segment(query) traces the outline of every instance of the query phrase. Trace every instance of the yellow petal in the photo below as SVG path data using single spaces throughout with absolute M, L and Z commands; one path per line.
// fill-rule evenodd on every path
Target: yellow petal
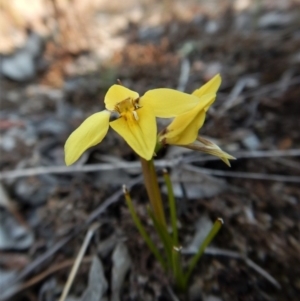
M 138 120 L 128 118 L 127 121 L 124 117 L 120 117 L 120 118 L 110 123 L 111 127 L 120 135 L 121 135 L 134 151 L 140 156 L 149 161 L 153 156 L 155 146 L 156 142 L 156 122 L 155 117 L 152 112 L 148 109 L 143 107 L 135 111 L 138 117 Z
M 199 102 L 199 97 L 195 96 L 182 92 L 170 89 L 165 88 L 161 88 L 157 89 L 149 90 L 145 95 L 141 97 L 140 102 L 141 107 L 151 107 L 152 112 L 156 117 L 167 118 L 171 118 L 184 113 L 190 110 L 196 106 Z
M 140 97 L 138 93 L 127 88 L 121 85 L 112 85 L 106 93 L 104 101 L 107 109 L 109 110 L 113 110 L 115 109 L 115 105 L 120 102 L 129 98 L 133 99 L 134 100 Z
M 191 110 L 174 118 L 174 119 L 171 123 L 166 129 L 164 134 L 160 136 L 159 140 L 161 141 L 164 140 L 166 144 L 171 144 L 184 145 L 189 144 L 195 141 L 198 135 L 198 131 L 202 126 L 205 120 L 206 112 L 205 108 L 208 103 L 212 103 L 215 98 L 215 94 L 207 94 L 202 97 L 202 101 L 199 102 L 198 105 Z
M 106 111 L 101 111 L 103 112 L 96 113 L 87 118 L 74 132 L 70 135 L 65 144 L 65 159 L 66 165 L 70 165 L 77 161 L 80 156 L 89 148 L 101 142 L 105 136 L 108 130 L 109 126 L 109 122 L 110 112 Z
M 198 111 L 200 110 L 204 110 L 206 112 L 213 103 L 214 102 L 216 98 L 216 94 L 214 93 L 209 93 L 211 94 L 206 94 L 200 97 L 200 99 L 198 101 L 198 106 L 197 104 Z
M 221 77 L 218 73 L 217 75 L 213 77 L 213 78 L 200 88 L 194 91 L 192 94 L 200 98 L 201 97 L 206 94 L 212 94 L 210 93 L 216 94 L 216 93 L 219 88 L 221 84 Z

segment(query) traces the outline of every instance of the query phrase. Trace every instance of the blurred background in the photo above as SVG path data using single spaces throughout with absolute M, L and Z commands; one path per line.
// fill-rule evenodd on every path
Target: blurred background
M 126 0 L 2 0 L 0 12 L 0 99 L 1 103 L 0 122 L 1 139 L 0 152 L 0 300 L 45 301 L 58 300 L 90 224 L 95 221 L 99 223 L 81 264 L 67 300 L 99 301 L 102 293 L 109 300 L 181 300 L 202 301 L 251 300 L 299 300 L 300 290 L 300 9 L 300 0 L 188 0 L 184 1 Z M 179 207 L 179 223 L 184 263 L 197 248 L 216 217 L 223 217 L 225 225 L 204 256 L 191 281 L 188 294 L 184 296 L 174 290 L 136 231 L 123 200 L 120 188 L 122 184 L 134 185 L 132 195 L 138 213 L 150 232 L 152 227 L 146 212 L 146 195 L 139 176 L 141 171 L 136 167 L 137 157 L 120 137 L 111 130 L 101 144 L 87 151 L 74 167 L 65 167 L 63 147 L 68 136 L 86 117 L 104 108 L 103 99 L 107 89 L 119 79 L 126 86 L 142 94 L 152 88 L 169 87 L 190 93 L 218 73 L 222 75 L 222 84 L 216 101 L 208 113 L 206 122 L 200 133 L 237 158 L 230 168 L 216 158 L 174 147 L 166 148 L 157 158 L 160 167 L 169 166 Z M 107 283 L 102 292 L 97 291 L 104 278 Z M 92 289 L 98 297 L 85 299 Z M 102 269 L 92 259 L 102 260 Z

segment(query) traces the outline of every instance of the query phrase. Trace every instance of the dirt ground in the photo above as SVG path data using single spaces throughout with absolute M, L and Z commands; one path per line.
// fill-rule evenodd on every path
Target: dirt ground
M 98 1 L 96 20 L 88 20 L 96 5 L 68 10 L 59 6 L 64 1 L 50 1 L 56 8 L 50 21 L 57 25 L 55 34 L 35 20 L 24 32 L 19 26 L 27 46 L 16 49 L 12 40 L 2 52 L 0 129 L 1 133 L 0 184 L 0 300 L 25 301 L 58 301 L 76 257 L 92 224 L 97 226 L 89 243 L 69 294 L 66 300 L 99 300 L 222 301 L 299 300 L 300 290 L 300 37 L 300 4 L 296 1 L 243 1 L 225 2 L 187 1 L 165 2 L 145 1 L 139 6 L 133 1 L 123 7 L 112 1 L 104 7 L 102 1 Z M 173 177 L 179 212 L 178 220 L 184 267 L 197 245 L 197 240 L 217 217 L 224 219 L 223 227 L 198 264 L 185 295 L 177 291 L 171 279 L 165 275 L 139 235 L 131 219 L 122 194 L 121 185 L 126 184 L 130 189 L 136 209 L 150 234 L 154 232 L 146 210 L 147 198 L 137 165 L 138 158 L 117 134 L 111 130 L 104 141 L 86 152 L 75 167 L 65 167 L 63 147 L 68 136 L 87 116 L 103 109 L 103 98 L 108 88 L 119 79 L 126 86 L 142 94 L 151 88 L 166 87 L 191 92 L 218 73 L 222 75 L 222 84 L 216 101 L 209 111 L 200 135 L 211 138 L 223 149 L 237 158 L 230 168 L 216 158 L 174 147 L 165 148 L 157 157 L 158 174 L 165 163 Z M 105 280 L 90 268 L 96 254 L 102 263 Z M 85 290 L 94 286 L 104 298 L 82 295 Z M 117 167 L 122 163 L 126 168 Z

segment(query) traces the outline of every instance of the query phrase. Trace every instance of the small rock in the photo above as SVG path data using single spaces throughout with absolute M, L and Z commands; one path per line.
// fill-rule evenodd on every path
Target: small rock
M 11 282 L 13 282 L 17 275 L 17 271 L 12 270 L 8 271 L 0 269 L 0 301 L 4 300 L 8 300 L 8 299 L 17 289 L 20 285 L 19 284 L 15 284 L 11 285 Z M 1 231 L 1 227 L 0 229 Z
M 36 128 L 37 128 L 37 134 L 40 135 L 52 135 L 56 136 L 64 134 L 66 134 L 68 130 L 66 123 L 60 120 L 54 119 L 56 118 L 50 117 L 52 118 L 48 118 L 40 122 L 39 123 Z
M 3 57 L 1 61 L 1 74 L 5 76 L 10 79 L 20 82 L 22 82 L 31 79 L 35 76 L 35 65 L 34 60 L 31 55 L 26 52 L 26 50 L 21 50 L 11 56 L 5 57 Z
M 260 141 L 257 136 L 253 133 L 251 132 L 241 141 L 244 146 L 249 150 L 257 150 L 260 146 Z
M 3 150 L 8 152 L 13 150 L 14 149 L 16 145 L 16 141 L 15 141 L 14 137 L 7 135 L 3 135 L 0 139 L 1 144 L 0 145 Z
M 213 224 L 209 217 L 205 215 L 204 215 L 200 217 L 196 224 L 196 232 L 190 244 L 185 248 L 185 252 L 196 253 L 203 242 L 212 228 L 213 226 Z
M 97 256 L 94 256 L 93 259 L 91 267 L 89 273 L 88 286 L 84 293 L 83 294 L 80 299 L 80 301 L 99 301 L 103 300 L 103 297 L 107 290 L 108 286 L 106 278 L 105 278 L 103 266 L 101 262 Z
M 37 137 L 35 133 L 35 129 L 28 123 L 25 127 L 12 127 L 7 130 L 0 139 L 1 139 L 1 148 L 4 150 L 9 151 L 14 150 L 17 144 L 17 141 L 21 141 L 27 146 L 33 146 L 37 139 Z
M 128 250 L 126 246 L 123 242 L 120 242 L 116 247 L 113 253 L 112 259 L 113 261 L 112 277 L 111 281 L 112 291 L 111 301 L 119 301 L 120 299 L 120 295 L 123 284 L 125 277 L 131 266 L 131 258 L 130 258 Z
M 42 48 L 42 39 L 36 33 L 31 33 L 28 38 L 24 47 L 13 54 L 9 56 L 3 56 L 1 59 L 1 65 L 0 74 L 6 77 L 16 81 L 21 82 L 33 79 L 36 73 L 36 58 L 41 54 Z
M 294 18 L 292 14 L 290 13 L 284 13 L 273 11 L 272 11 L 260 17 L 258 21 L 258 27 L 262 29 L 273 29 L 285 27 L 290 24 L 293 20 Z
M 208 34 L 212 34 L 216 33 L 219 29 L 219 25 L 216 21 L 212 20 L 209 20 L 205 26 L 205 32 Z
M 50 278 L 43 283 L 39 291 L 39 300 L 55 300 L 55 296 L 59 293 L 58 290 L 58 286 L 55 278 L 51 277 L 53 278 Z
M 32 206 L 38 206 L 45 203 L 50 195 L 54 192 L 58 185 L 57 180 L 54 176 L 50 175 L 43 175 L 38 177 L 32 178 L 22 178 L 16 181 L 14 188 L 15 193 L 17 198 L 22 202 L 28 204 Z
M 151 27 L 145 26 L 146 27 L 141 27 L 138 32 L 138 34 L 139 40 L 146 41 L 158 41 L 161 36 L 163 35 L 164 29 L 162 26 Z
M 115 247 L 116 245 L 120 240 L 119 235 L 115 233 L 114 233 L 106 239 L 101 241 L 98 245 L 97 249 L 98 253 L 101 257 L 101 258 L 105 258 Z
M 34 238 L 32 232 L 27 229 L 16 222 L 16 221 L 9 213 L 0 211 L 0 216 L 1 223 L 0 232 L 0 250 L 23 250 L 27 249 L 33 244 Z

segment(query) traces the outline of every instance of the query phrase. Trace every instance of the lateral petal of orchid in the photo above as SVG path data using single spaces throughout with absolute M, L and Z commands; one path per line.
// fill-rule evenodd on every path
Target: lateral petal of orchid
M 169 144 L 180 145 L 185 145 L 193 142 L 196 138 L 197 137 L 199 128 L 202 127 L 203 124 L 205 120 L 205 116 L 206 116 L 204 109 L 203 111 L 199 112 L 196 118 L 188 123 L 184 124 L 184 118 L 189 118 L 188 113 L 181 115 L 175 118 L 174 120 L 167 129 L 168 131 L 165 136 L 165 143 Z
M 200 97 L 198 105 L 197 104 L 198 110 L 205 110 L 203 111 L 207 112 L 209 108 L 214 102 L 216 98 L 216 94 L 214 93 L 209 93 L 211 94 L 206 94 Z
M 202 97 L 202 101 L 200 101 L 198 105 L 191 110 L 174 118 L 170 125 L 166 128 L 165 133 L 159 137 L 160 141 L 164 140 L 168 144 L 184 145 L 189 144 L 196 140 L 199 130 L 202 126 L 205 120 L 206 114 L 206 110 L 204 109 L 208 103 L 212 103 L 215 99 L 215 95 L 211 94 L 207 94 Z
M 72 164 L 89 148 L 101 142 L 107 133 L 109 126 L 109 122 L 110 112 L 106 111 L 101 111 L 90 116 L 70 135 L 65 144 L 64 151 L 65 149 L 65 162 L 67 166 Z
M 122 137 L 137 154 L 147 160 L 150 160 L 153 156 L 156 143 L 156 135 L 157 129 L 155 117 L 150 109 L 145 107 L 142 107 L 136 111 L 138 116 L 138 120 L 133 119 L 133 120 L 122 118 L 120 118 L 114 121 L 110 122 L 111 127 Z
M 215 76 L 205 84 L 198 89 L 193 92 L 192 95 L 194 95 L 200 98 L 204 95 L 206 94 L 210 94 L 211 93 L 216 94 L 216 93 L 219 88 L 221 84 L 221 78 L 220 74 L 218 74 Z
M 190 110 L 196 106 L 199 102 L 199 97 L 195 96 L 182 92 L 170 89 L 164 88 L 158 88 L 160 89 L 155 89 L 147 91 L 144 96 L 141 97 L 140 102 L 141 107 L 151 107 L 152 112 L 156 117 L 167 118 L 171 118 L 184 113 Z
M 135 99 L 139 98 L 139 94 L 138 93 L 127 88 L 121 85 L 114 85 L 110 87 L 105 96 L 105 97 L 104 101 L 107 109 L 110 110 L 114 110 L 116 104 L 126 99 L 130 98 Z

